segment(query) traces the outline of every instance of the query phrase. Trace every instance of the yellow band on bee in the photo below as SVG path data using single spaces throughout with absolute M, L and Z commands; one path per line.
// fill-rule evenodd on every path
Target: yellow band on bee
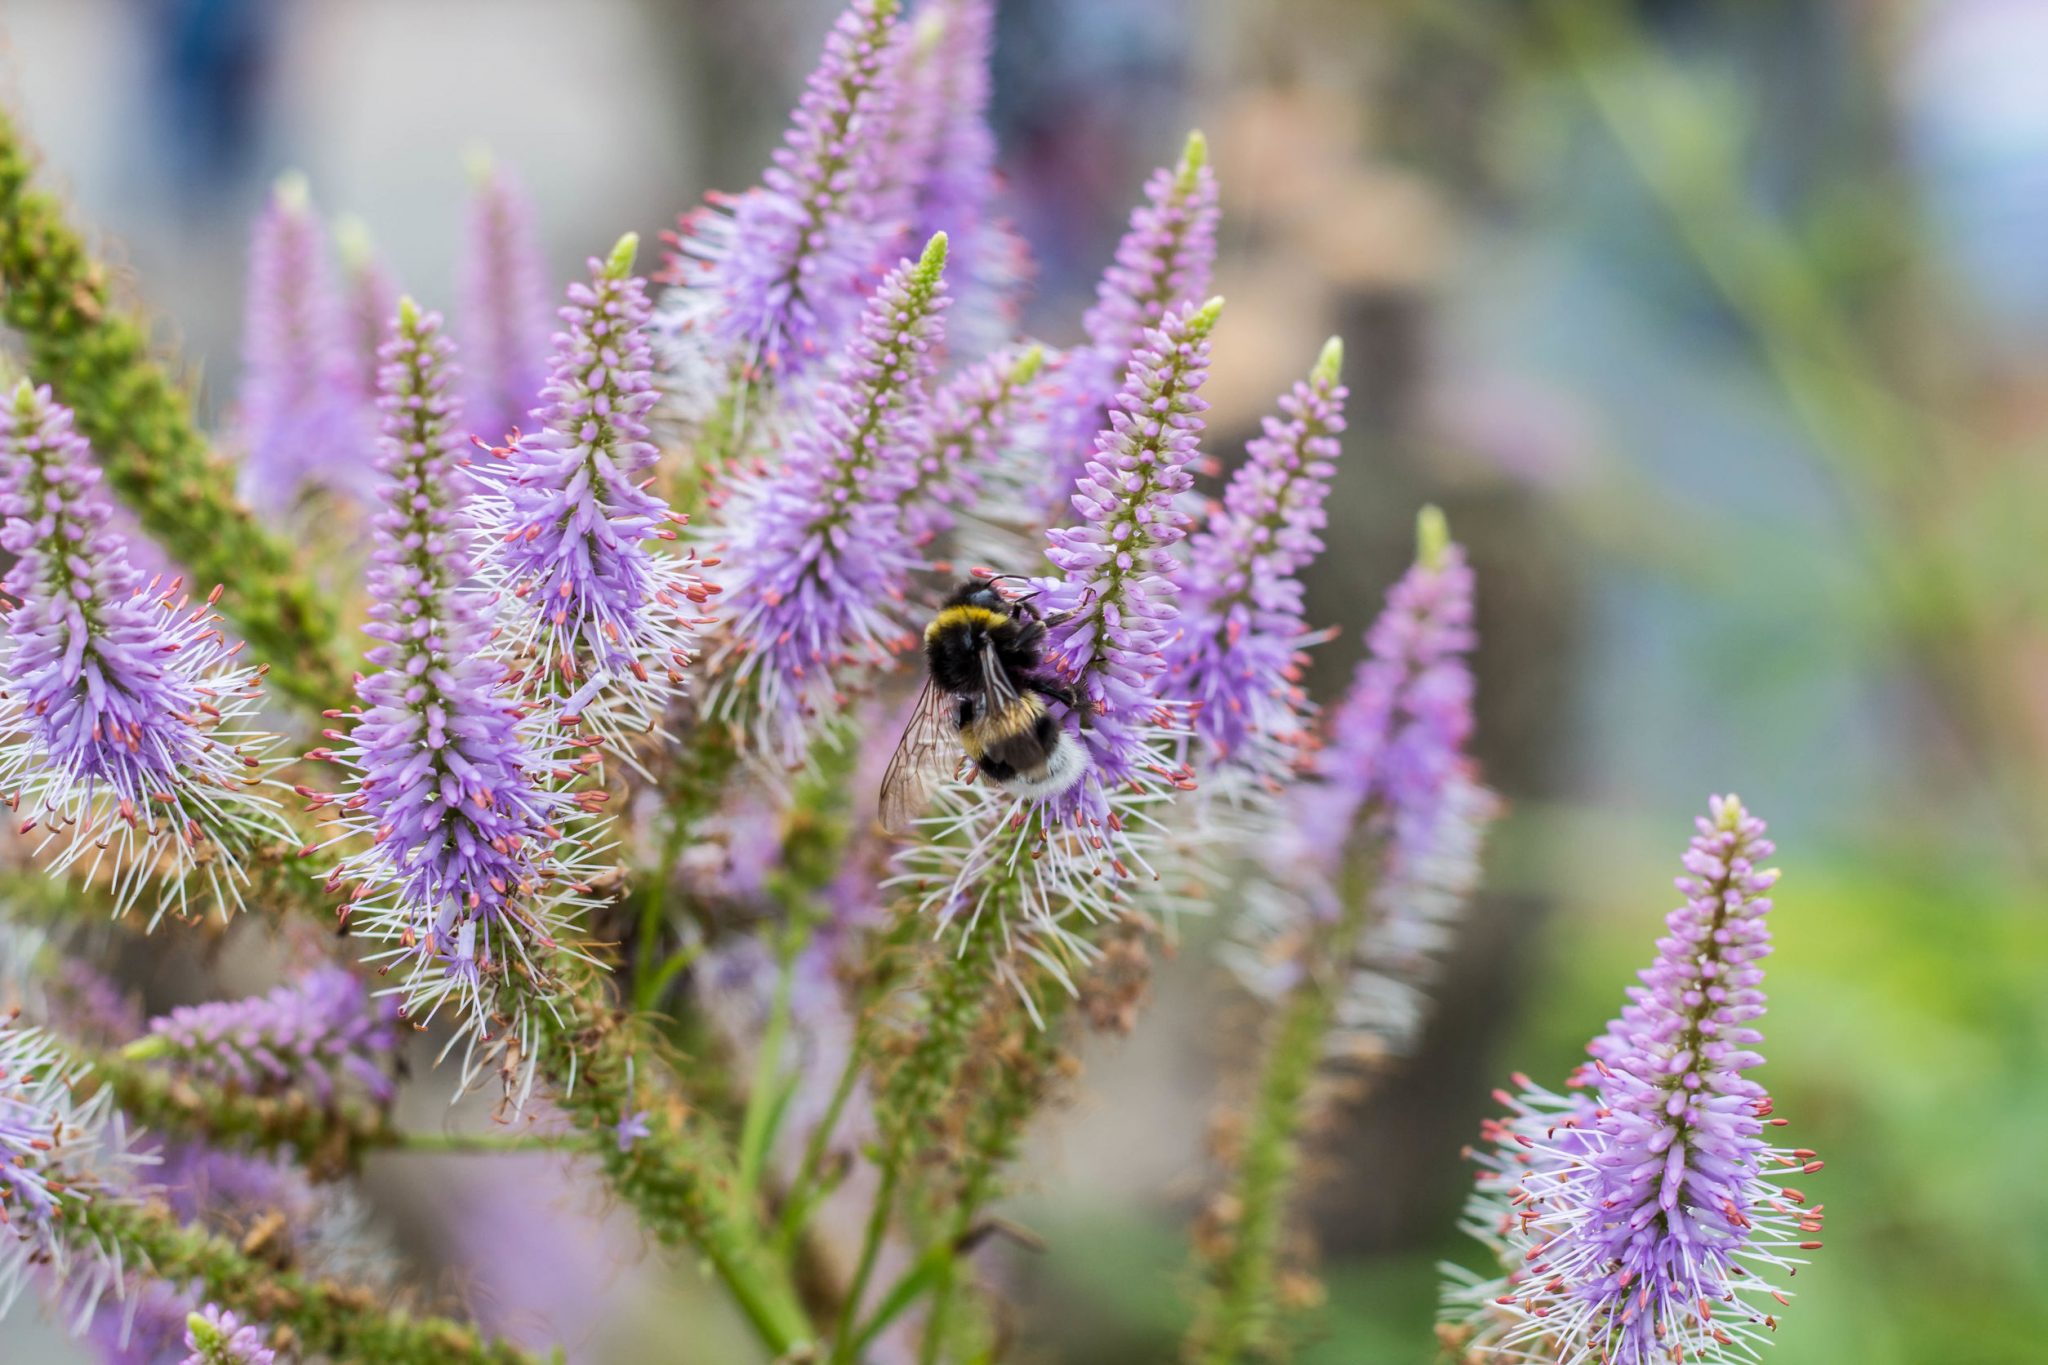
M 1006 623 L 1009 618 L 1003 614 L 984 607 L 969 605 L 956 605 L 941 609 L 926 628 L 925 637 L 928 641 L 945 630 L 966 627 L 979 626 L 985 629 L 993 629 Z

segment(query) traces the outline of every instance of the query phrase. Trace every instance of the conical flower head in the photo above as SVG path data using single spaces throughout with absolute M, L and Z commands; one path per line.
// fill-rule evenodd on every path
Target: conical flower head
M 489 649 L 488 592 L 473 582 L 473 526 L 466 506 L 451 348 L 438 319 L 403 300 L 382 376 L 384 427 L 378 462 L 384 503 L 373 524 L 369 661 L 375 669 L 358 683 L 359 711 L 345 751 L 315 751 L 356 770 L 355 791 L 339 804 L 343 830 L 372 833 L 374 846 L 346 860 L 336 880 L 357 882 L 372 932 L 398 943 L 392 955 L 412 961 L 465 998 L 480 1019 L 488 1012 L 482 978 L 556 938 L 544 909 L 560 891 L 561 859 L 578 848 L 562 829 L 576 802 L 557 785 L 565 771 L 522 724 L 523 712 L 506 690 L 506 670 Z M 415 977 L 412 1007 L 437 998 Z
M 1136 209 L 1097 288 L 1097 301 L 1084 318 L 1085 344 L 1069 352 L 1058 378 L 1060 407 L 1053 426 L 1053 496 L 1063 496 L 1077 476 L 1119 393 L 1118 385 L 1134 356 L 1172 309 L 1188 306 L 1208 295 L 1216 250 L 1215 234 L 1220 214 L 1217 185 L 1202 134 L 1189 135 L 1178 165 L 1157 169 L 1146 183 L 1144 201 Z
M 1042 347 L 1035 345 L 1005 350 L 950 377 L 933 394 L 928 423 L 928 438 L 917 460 L 916 480 L 902 503 L 907 531 L 916 546 L 926 549 L 955 527 L 960 513 L 975 507 L 1007 454 L 1037 431 L 1041 393 L 1037 380 L 1045 356 Z
M 1749 1073 L 1761 1064 L 1762 960 L 1771 950 L 1766 918 L 1777 873 L 1760 865 L 1774 850 L 1761 823 L 1732 796 L 1714 799 L 1683 859 L 1682 905 L 1667 916 L 1657 955 L 1564 1097 L 1528 1085 L 1506 1100 L 1513 1116 L 1494 1126 L 1467 1224 L 1500 1254 L 1508 1273 L 1503 1281 L 1454 1289 L 1447 1303 L 1478 1353 L 1619 1365 L 1654 1365 L 1669 1361 L 1754 1359 L 1787 1295 L 1774 1278 L 1803 1262 L 1798 1253 L 1817 1248 L 1822 1211 L 1779 1180 L 1821 1168 L 1811 1152 L 1776 1150 L 1764 1137 L 1774 1120 L 1768 1093 Z
M 1323 503 L 1336 467 L 1346 391 L 1338 380 L 1342 347 L 1332 338 L 1311 375 L 1280 400 L 1280 415 L 1268 417 L 1206 526 L 1192 537 L 1181 609 L 1184 628 L 1168 650 L 1172 694 L 1192 703 L 1194 732 L 1212 754 L 1259 778 L 1276 781 L 1284 777 L 1296 757 L 1308 716 L 1297 680 L 1297 662 L 1306 636 L 1300 574 L 1322 550 Z
M 260 1096 L 300 1091 L 322 1106 L 332 1105 L 340 1094 L 353 1090 L 387 1103 L 395 1092 L 391 1076 L 398 1045 L 395 1012 L 385 1003 L 373 1001 L 360 980 L 347 970 L 330 965 L 258 997 L 181 1006 L 151 1022 L 149 1038 L 127 1048 L 128 1057 L 163 1062 L 181 1074 Z
M 165 906 L 187 902 L 187 880 L 196 874 L 224 910 L 238 905 L 242 857 L 259 841 L 289 837 L 272 802 L 255 791 L 272 739 L 237 729 L 257 703 L 260 671 L 238 665 L 207 602 L 193 609 L 173 585 L 145 581 L 109 524 L 114 508 L 70 412 L 24 379 L 0 408 L 0 544 L 18 557 L 4 584 L 18 604 L 6 616 L 5 705 L 0 714 L 0 782 L 29 829 L 63 842 L 58 868 L 92 850 L 91 864 L 111 856 L 119 906 L 131 904 L 149 878 L 161 876 Z
M 663 331 L 687 361 L 721 371 L 792 379 L 835 351 L 853 327 L 874 274 L 900 224 L 886 217 L 903 173 L 888 161 L 900 73 L 898 0 L 854 0 L 836 22 L 761 186 L 733 201 L 729 218 L 706 209 L 686 219 L 671 274 L 682 286 L 664 308 Z
M 468 213 L 465 253 L 461 264 L 459 321 L 465 356 L 464 410 L 470 430 L 494 444 L 524 422 L 540 397 L 548 363 L 550 330 L 548 320 L 550 285 L 529 194 L 510 170 L 488 160 L 476 167 Z
M 380 354 L 385 335 L 395 314 L 399 293 L 398 285 L 387 264 L 375 251 L 366 228 L 358 219 L 344 219 L 337 227 L 336 238 L 343 268 L 342 291 L 346 347 L 356 384 L 370 410 L 374 410 L 382 362 Z
M 793 758 L 836 687 L 835 675 L 846 667 L 879 665 L 905 634 L 903 595 L 919 560 L 904 531 L 901 501 L 916 484 L 918 457 L 927 444 L 926 415 L 947 298 L 941 281 L 948 241 L 935 236 L 917 262 L 904 261 L 883 281 L 864 313 L 858 334 L 815 401 L 816 421 L 796 432 L 786 463 L 735 489 L 729 502 L 722 646 L 714 666 L 731 670 L 721 682 L 720 712 L 749 711 L 758 724 L 761 745 Z
M 369 487 L 367 452 L 373 436 L 372 418 L 348 343 L 348 324 L 328 265 L 326 233 L 313 209 L 303 179 L 289 176 L 278 184 L 253 230 L 244 329 L 244 354 L 240 414 L 245 453 L 243 492 L 258 510 L 272 515 L 286 510 L 306 488 L 316 486 L 362 495 Z
M 682 680 L 692 627 L 710 592 L 693 571 L 693 560 L 664 550 L 680 520 L 650 488 L 658 455 L 645 418 L 656 400 L 645 328 L 649 311 L 644 280 L 630 274 L 637 239 L 628 234 L 605 261 L 590 260 L 590 282 L 571 285 L 539 418 L 540 432 L 502 450 L 484 471 L 497 486 L 478 508 L 485 540 L 483 573 L 508 597 L 499 644 L 502 651 L 567 700 L 562 707 L 571 717 L 590 717 L 607 736 L 651 727 Z
M 209 1303 L 202 1310 L 189 1315 L 186 1325 L 185 1345 L 189 1353 L 180 1365 L 274 1365 L 277 1354 L 264 1345 L 263 1334 L 253 1325 L 245 1323 L 230 1311 Z

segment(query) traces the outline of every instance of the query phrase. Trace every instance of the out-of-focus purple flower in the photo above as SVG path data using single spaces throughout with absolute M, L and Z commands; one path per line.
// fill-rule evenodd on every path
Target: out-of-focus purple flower
M 468 214 L 466 250 L 461 264 L 458 318 L 465 358 L 464 410 L 470 430 L 494 444 L 520 425 L 539 400 L 547 369 L 550 340 L 548 313 L 551 289 L 538 238 L 531 198 L 515 175 L 487 159 L 476 168 Z
M 326 234 L 313 211 L 304 179 L 293 175 L 279 182 L 253 230 L 245 317 L 240 419 L 245 447 L 243 492 L 253 506 L 266 514 L 281 514 L 310 485 L 362 495 L 369 485 L 367 454 L 373 435 L 371 417 L 348 344 L 343 311 L 328 267 Z
M 628 233 L 605 261 L 589 261 L 591 281 L 571 285 L 542 406 L 534 411 L 543 428 L 535 435 L 502 450 L 485 471 L 497 484 L 477 512 L 485 540 L 483 573 L 508 599 L 498 646 L 541 688 L 562 697 L 565 717 L 587 719 L 608 738 L 652 727 L 683 678 L 692 629 L 710 592 L 694 572 L 694 557 L 668 553 L 655 542 L 673 539 L 680 520 L 650 487 L 658 454 L 644 418 L 657 399 L 650 370 L 645 282 L 630 273 L 638 238 Z
M 488 650 L 487 592 L 473 583 L 472 522 L 466 509 L 450 347 L 437 315 L 424 312 L 402 299 L 382 378 L 384 433 L 378 458 L 383 506 L 373 522 L 369 672 L 358 684 L 359 710 L 346 750 L 314 752 L 355 769 L 355 790 L 344 799 L 305 793 L 315 803 L 339 805 L 342 832 L 373 834 L 374 846 L 345 860 L 334 880 L 356 882 L 372 933 L 396 944 L 389 954 L 419 968 L 409 984 L 411 1011 L 456 994 L 480 1027 L 490 1013 L 484 982 L 502 980 L 510 957 L 526 962 L 528 980 L 545 980 L 544 965 L 529 954 L 558 940 L 545 907 L 564 889 L 562 860 L 578 846 L 563 830 L 578 801 L 561 786 L 565 767 L 522 724 L 521 707 L 505 692 L 505 668 Z
M 119 1199 L 130 1183 L 133 1158 L 104 1090 L 83 1104 L 73 1097 L 73 1086 L 80 1078 L 46 1036 L 9 1018 L 0 1018 L 0 1211 L 5 1217 L 5 1235 L 0 1237 L 0 1316 L 12 1304 L 31 1268 L 41 1266 L 67 1302 L 76 1305 L 82 1317 L 108 1290 L 117 1290 L 124 1277 L 120 1254 L 93 1238 L 67 1237 L 66 1230 L 84 1201 Z
M 885 217 L 895 185 L 908 182 L 903 168 L 888 164 L 901 70 L 899 0 L 854 0 L 837 20 L 760 188 L 686 216 L 670 273 L 680 286 L 663 309 L 662 331 L 679 349 L 708 348 L 711 370 L 782 382 L 796 377 L 836 350 L 851 331 L 884 252 L 901 225 Z M 691 360 L 705 364 L 701 349 Z
M 182 1006 L 151 1022 L 149 1039 L 128 1048 L 129 1055 L 161 1061 L 194 1078 L 263 1095 L 301 1089 L 322 1105 L 332 1103 L 344 1090 L 357 1085 L 377 1103 L 389 1102 L 394 1092 L 390 1070 L 397 1048 L 396 1009 L 372 1000 L 360 980 L 340 967 L 325 967 L 259 997 Z
M 346 345 L 358 387 L 367 404 L 374 402 L 381 365 L 380 349 L 396 309 L 399 292 L 394 276 L 372 247 L 367 230 L 358 219 L 345 219 L 337 226 L 336 235 L 343 271 L 342 292 Z
M 233 1312 L 209 1304 L 188 1318 L 185 1344 L 190 1353 L 182 1365 L 274 1365 L 276 1354 L 264 1345 L 263 1335 L 255 1326 L 243 1323 Z
M 955 526 L 959 509 L 974 506 L 1002 452 L 1033 422 L 1040 393 L 1036 381 L 1045 354 L 1040 346 L 1032 345 L 1000 353 L 959 373 L 939 387 L 931 401 L 927 442 L 918 457 L 914 485 L 903 501 L 905 529 L 917 547 L 927 547 Z
M 144 1279 L 126 1287 L 126 1301 L 101 1303 L 87 1324 L 82 1338 L 93 1347 L 98 1365 L 179 1365 L 185 1358 L 183 1340 L 192 1305 L 191 1298 L 161 1281 Z
M 6 615 L 5 696 L 0 705 L 0 791 L 24 818 L 23 830 L 59 843 L 55 869 L 81 858 L 114 872 L 119 908 L 130 906 L 152 880 L 159 884 L 163 906 L 188 904 L 191 881 L 203 883 L 223 912 L 239 906 L 244 856 L 257 841 L 289 838 L 272 801 L 255 793 L 271 740 L 237 728 L 258 703 L 260 671 L 238 663 L 211 610 L 214 599 L 190 608 L 177 583 L 145 582 L 109 525 L 113 506 L 70 412 L 24 379 L 0 408 L 0 545 L 18 557 L 3 583 L 18 604 Z
M 1184 629 L 1168 648 L 1172 694 L 1194 704 L 1194 732 L 1216 756 L 1262 778 L 1279 780 L 1290 767 L 1302 740 L 1307 706 L 1297 682 L 1299 655 L 1306 638 L 1300 574 L 1322 550 L 1323 503 L 1336 467 L 1346 391 L 1339 381 L 1341 342 L 1331 338 L 1308 379 L 1280 399 L 1280 416 L 1269 416 L 1206 526 L 1192 536 L 1181 613 Z
M 947 299 L 941 279 L 948 242 L 942 234 L 927 245 L 918 263 L 901 262 L 872 297 L 852 344 L 815 402 L 816 420 L 798 431 L 784 465 L 734 489 L 728 505 L 730 533 L 722 646 L 714 667 L 725 669 L 716 709 L 723 714 L 751 713 L 759 746 L 795 761 L 818 713 L 829 708 L 837 674 L 844 666 L 881 663 L 904 634 L 903 598 L 918 559 L 903 530 L 902 500 L 917 480 L 917 457 L 927 441 L 926 410 Z
M 1097 289 L 1097 301 L 1084 318 L 1085 343 L 1067 353 L 1057 375 L 1059 402 L 1052 425 L 1052 497 L 1062 499 L 1083 469 L 1134 355 L 1172 309 L 1191 305 L 1206 296 L 1215 259 L 1215 235 L 1220 212 L 1216 180 L 1202 134 L 1191 132 L 1178 165 L 1154 171 L 1145 188 L 1145 201 L 1136 208 Z
M 1080 522 L 1048 533 L 1047 556 L 1063 573 L 1043 586 L 1041 612 L 1050 622 L 1046 659 L 1088 701 L 1090 716 L 1067 718 L 1091 758 L 1092 772 L 1085 781 L 1047 803 L 1049 820 L 1100 822 L 1106 814 L 1103 792 L 1126 784 L 1154 761 L 1150 742 L 1168 641 L 1178 612 L 1175 600 L 1181 569 L 1171 547 L 1186 537 L 1188 517 L 1177 505 L 1194 481 L 1186 466 L 1195 456 L 1207 404 L 1198 394 L 1209 365 L 1208 337 L 1221 310 L 1221 299 L 1174 310 L 1136 352 L 1091 460 L 1071 499 Z
M 1763 1137 L 1773 1120 L 1769 1094 L 1747 1073 L 1761 1064 L 1762 960 L 1771 951 L 1766 919 L 1777 872 L 1758 865 L 1775 851 L 1762 824 L 1734 796 L 1714 799 L 1683 860 L 1683 905 L 1670 913 L 1653 962 L 1562 1097 L 1516 1079 L 1522 1094 L 1502 1096 L 1512 1116 L 1493 1125 L 1466 1226 L 1502 1255 L 1506 1279 L 1453 1287 L 1446 1308 L 1474 1332 L 1473 1350 L 1518 1359 L 1536 1357 L 1569 1365 L 1650 1365 L 1670 1361 L 1753 1360 L 1787 1294 L 1773 1279 L 1804 1262 L 1797 1253 L 1817 1248 L 1823 1210 L 1778 1181 L 1821 1167 L 1811 1152 L 1776 1150 Z
M 652 1135 L 648 1112 L 643 1110 L 622 1115 L 616 1126 L 615 1136 L 618 1149 L 623 1152 L 631 1149 L 638 1142 Z

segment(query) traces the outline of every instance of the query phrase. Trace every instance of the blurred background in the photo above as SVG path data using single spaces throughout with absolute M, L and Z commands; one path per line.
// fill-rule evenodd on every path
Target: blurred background
M 1012 0 L 1001 7 L 996 104 L 1014 216 L 1039 257 L 1031 330 L 1066 343 L 1147 168 L 1172 159 L 1189 125 L 1209 133 L 1225 196 L 1210 452 L 1233 462 L 1262 411 L 1334 331 L 1346 337 L 1353 420 L 1311 614 L 1340 628 L 1311 677 L 1320 696 L 1343 686 L 1380 593 L 1407 558 L 1417 503 L 1439 500 L 1482 575 L 1481 750 L 1510 806 L 1489 854 L 1489 883 L 1421 1050 L 1321 1137 L 1313 1204 L 1326 1293 L 1304 1361 L 1417 1365 L 1430 1359 L 1436 1261 L 1472 1255 L 1454 1232 L 1467 1177 L 1458 1152 L 1510 1070 L 1559 1080 L 1649 954 L 1692 816 L 1729 788 L 1772 822 L 1782 851 L 1766 1079 L 1797 1143 L 1822 1150 L 1830 1237 L 1779 1334 L 1780 1365 L 1972 1365 L 2036 1360 L 2048 1282 L 2048 904 L 2048 7 L 2039 0 L 1382 0 Z M 756 179 L 835 7 L 822 0 L 0 0 L 0 82 L 63 188 L 176 344 L 212 412 L 234 391 L 248 221 L 280 172 L 303 170 L 323 212 L 357 216 L 410 292 L 449 306 L 470 154 L 485 147 L 530 183 L 559 280 L 629 227 L 651 238 L 709 189 Z M 1207 1116 L 1256 1019 L 1221 986 L 1195 924 L 1133 1037 L 1091 1040 L 1084 1080 L 1040 1133 L 1012 1213 L 1054 1246 L 1008 1265 L 1022 1361 L 1169 1361 L 1182 1322 L 1186 1225 L 1202 1187 Z M 747 1361 L 722 1311 L 548 1160 L 384 1156 L 371 1169 L 377 1216 L 435 1272 L 432 1292 L 581 1362 Z M 86 1359 L 25 1311 L 0 1328 L 7 1362 Z

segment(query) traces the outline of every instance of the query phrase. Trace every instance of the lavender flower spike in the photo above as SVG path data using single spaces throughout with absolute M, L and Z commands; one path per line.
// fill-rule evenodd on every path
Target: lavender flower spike
M 1774 1149 L 1763 1134 L 1776 1123 L 1768 1093 L 1749 1073 L 1761 1064 L 1762 960 L 1771 950 L 1766 918 L 1777 871 L 1760 866 L 1774 851 L 1762 823 L 1733 796 L 1714 798 L 1683 860 L 1682 905 L 1668 915 L 1655 959 L 1562 1097 L 1526 1084 L 1506 1101 L 1513 1116 L 1493 1126 L 1466 1226 L 1500 1254 L 1507 1276 L 1491 1283 L 1453 1286 L 1446 1309 L 1471 1355 L 1605 1365 L 1755 1359 L 1788 1295 L 1775 1278 L 1791 1272 L 1818 1243 L 1823 1210 L 1780 1179 L 1821 1169 L 1812 1152 Z
M 188 1316 L 185 1345 L 189 1353 L 180 1365 L 275 1365 L 276 1353 L 264 1346 L 262 1333 L 252 1325 L 243 1324 L 233 1312 L 209 1304 L 202 1310 Z
M 349 217 L 337 223 L 335 235 L 343 272 L 343 306 L 347 347 L 358 389 L 368 405 L 374 402 L 381 363 L 379 355 L 386 328 L 396 309 L 399 289 L 388 267 L 375 251 L 364 223 Z
M 40 1031 L 20 1025 L 11 1013 L 0 1017 L 0 1221 L 0 1316 L 12 1305 L 32 1268 L 42 1266 L 83 1321 L 105 1293 L 121 1293 L 124 1270 L 118 1253 L 89 1238 L 72 1235 L 79 1208 L 92 1201 L 116 1199 L 120 1190 L 132 1187 L 135 1161 L 104 1089 L 84 1104 L 73 1099 L 73 1087 L 84 1073 L 66 1065 L 59 1050 Z
M 652 729 L 681 683 L 697 614 L 711 593 L 694 571 L 694 557 L 665 553 L 658 542 L 674 540 L 681 520 L 650 488 L 658 455 L 644 416 L 657 400 L 650 371 L 645 282 L 631 273 L 638 238 L 628 233 L 605 261 L 590 260 L 590 283 L 571 285 L 539 418 L 542 431 L 507 447 L 483 471 L 499 482 L 477 515 L 486 541 L 482 572 L 506 599 L 497 647 L 529 674 L 529 684 L 559 697 L 564 720 L 583 720 L 622 750 L 624 735 Z
M 133 905 L 149 882 L 160 884 L 159 909 L 188 910 L 195 881 L 224 913 L 239 907 L 247 855 L 261 843 L 291 839 L 273 801 L 258 791 L 274 739 L 240 728 L 259 703 L 262 669 L 243 665 L 210 611 L 220 591 L 191 608 L 176 582 L 146 581 L 109 525 L 114 509 L 86 443 L 75 431 L 71 412 L 24 380 L 0 407 L 0 545 L 18 557 L 3 584 L 19 604 L 6 614 L 5 693 L 0 702 L 0 793 L 23 818 L 22 834 L 41 829 L 40 846 L 56 841 L 53 871 L 78 862 L 113 873 L 117 911 Z
M 281 179 L 253 230 L 245 314 L 240 418 L 245 449 L 242 493 L 259 512 L 283 513 L 309 485 L 363 495 L 369 486 L 362 454 L 371 439 L 371 414 L 354 376 L 343 314 L 326 260 L 327 241 L 301 176 Z
M 1260 779 L 1278 781 L 1288 773 L 1300 749 L 1307 723 L 1307 704 L 1298 684 L 1300 651 L 1307 639 L 1299 575 L 1324 548 L 1319 534 L 1327 520 L 1322 506 L 1334 474 L 1347 392 L 1339 381 L 1342 342 L 1331 337 L 1310 375 L 1280 400 L 1280 416 L 1269 416 L 1206 526 L 1192 537 L 1181 614 L 1186 626 L 1168 650 L 1172 694 L 1192 702 L 1194 733 L 1217 757 Z
M 459 996 L 479 1029 L 489 1024 L 497 991 L 514 959 L 524 966 L 514 979 L 543 989 L 549 979 L 546 954 L 564 934 L 562 895 L 580 884 L 562 863 L 581 849 L 566 827 L 580 804 L 565 788 L 569 766 L 523 722 L 522 708 L 505 690 L 505 669 L 488 651 L 487 592 L 472 583 L 472 524 L 466 507 L 451 351 L 438 318 L 402 299 L 382 378 L 384 429 L 378 461 L 384 506 L 373 523 L 369 660 L 375 670 L 358 682 L 359 709 L 345 748 L 311 753 L 354 769 L 354 791 L 344 799 L 307 791 L 308 800 L 337 809 L 340 837 L 373 835 L 374 845 L 345 859 L 334 880 L 355 882 L 370 934 L 395 944 L 385 955 L 417 969 L 408 983 L 408 1011 L 431 1013 L 447 995 Z
M 903 597 L 918 559 L 902 528 L 901 503 L 916 481 L 918 456 L 926 441 L 925 413 L 947 300 L 942 281 L 948 239 L 941 233 L 928 244 L 918 262 L 901 262 L 872 297 L 854 341 L 816 401 L 817 421 L 797 432 L 784 467 L 737 486 L 731 496 L 724 638 L 712 667 L 724 672 L 714 710 L 721 714 L 751 713 L 759 745 L 795 762 L 819 712 L 829 709 L 838 674 L 848 666 L 881 664 L 905 632 Z
M 464 407 L 472 432 L 495 444 L 523 422 L 540 398 L 549 356 L 548 273 L 540 248 L 531 199 L 516 177 L 485 156 L 473 165 L 473 187 L 468 216 L 466 249 L 462 264 L 459 317 L 467 363 Z
M 892 185 L 905 179 L 900 168 L 886 164 L 900 74 L 898 0 L 853 0 L 835 24 L 761 186 L 730 203 L 730 217 L 702 209 L 687 219 L 672 274 L 682 286 L 664 305 L 661 325 L 673 370 L 693 347 L 709 347 L 711 368 L 722 374 L 792 380 L 837 348 L 855 323 L 866 288 L 899 224 L 884 218 Z
M 1096 433 L 1104 427 L 1124 372 L 1152 328 L 1160 326 L 1169 309 L 1189 305 L 1207 295 L 1215 257 L 1215 234 L 1220 213 L 1217 184 L 1202 133 L 1190 132 L 1178 165 L 1155 171 L 1097 288 L 1097 301 L 1084 318 L 1085 344 L 1069 353 L 1060 376 L 1062 407 L 1054 423 L 1052 496 L 1062 498 L 1084 467 Z
M 387 1103 L 395 1093 L 391 1074 L 398 1042 L 394 1010 L 373 1001 L 361 982 L 346 969 L 329 965 L 257 998 L 182 1006 L 151 1022 L 149 1035 L 123 1050 L 129 1059 L 166 1061 L 183 1075 L 263 1096 L 298 1089 L 325 1106 L 349 1089 L 358 1089 L 378 1103 Z
M 1002 352 L 957 374 L 942 385 L 932 397 L 928 442 L 918 461 L 916 480 L 903 505 L 907 531 L 919 548 L 927 547 L 956 526 L 958 510 L 974 507 L 1005 455 L 1034 426 L 1040 392 L 1036 381 L 1044 359 L 1044 349 L 1036 344 Z
M 1172 636 L 1180 567 L 1170 547 L 1187 536 L 1187 516 L 1176 504 L 1193 483 L 1186 466 L 1196 453 L 1207 405 L 1198 394 L 1207 372 L 1210 335 L 1223 303 L 1218 299 L 1172 312 L 1135 354 L 1105 430 L 1071 500 L 1080 523 L 1048 532 L 1047 556 L 1064 574 L 1045 584 L 1041 609 L 1046 619 L 1061 621 L 1048 632 L 1047 658 L 1087 701 L 1092 712 L 1085 729 L 1069 718 L 1093 763 L 1090 778 L 1051 803 L 1049 820 L 1099 822 L 1108 815 L 1104 794 L 1155 765 L 1151 744 L 1159 681 L 1167 666 L 1163 651 Z

